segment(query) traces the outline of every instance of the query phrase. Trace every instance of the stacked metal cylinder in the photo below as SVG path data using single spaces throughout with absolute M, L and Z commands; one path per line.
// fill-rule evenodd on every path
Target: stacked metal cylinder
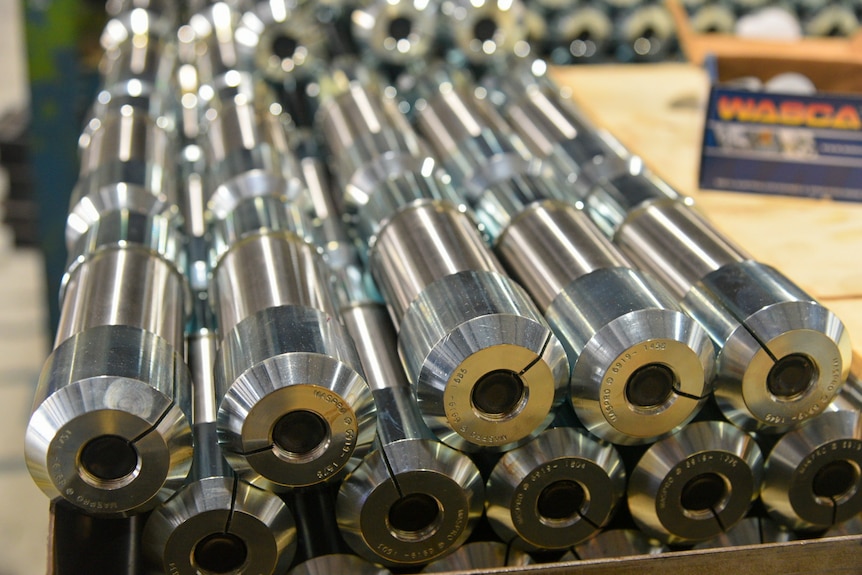
M 338 7 L 312 7 L 269 1 L 243 7 L 222 1 L 200 5 L 180 27 L 171 3 L 122 2 L 105 29 L 103 86 L 81 140 L 82 166 L 68 221 L 69 268 L 61 295 L 63 312 L 54 351 L 45 364 L 27 434 L 27 462 L 34 479 L 52 500 L 97 517 L 148 515 L 141 541 L 148 564 L 169 573 L 286 573 L 435 571 L 660 552 L 667 548 L 775 541 L 841 527 L 862 511 L 862 389 L 856 380 L 845 387 L 852 350 L 841 320 L 773 268 L 750 259 L 607 134 L 591 126 L 546 74 L 546 63 L 493 52 L 511 67 L 505 76 L 486 66 L 479 84 L 452 63 L 407 56 L 429 33 L 399 21 L 437 17 L 432 4 L 367 5 L 352 14 L 370 35 L 402 35 L 391 58 L 371 50 L 382 74 L 350 56 L 327 60 L 338 48 L 307 36 L 313 26 L 338 31 Z M 473 33 L 510 8 L 449 6 Z M 381 78 L 403 71 L 395 87 Z

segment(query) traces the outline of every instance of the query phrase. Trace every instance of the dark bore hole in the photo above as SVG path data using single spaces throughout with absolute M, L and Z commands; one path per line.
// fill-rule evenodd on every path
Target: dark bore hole
M 800 354 L 790 354 L 776 361 L 770 370 L 767 379 L 767 386 L 770 393 L 781 398 L 791 398 L 805 392 L 814 384 L 818 374 L 815 365 L 807 356 Z
M 511 370 L 496 370 L 483 375 L 476 383 L 471 393 L 473 404 L 479 411 L 492 416 L 504 416 L 514 411 L 520 402 L 524 392 L 524 385 L 519 375 Z
M 482 18 L 474 25 L 474 37 L 481 42 L 492 40 L 497 30 L 497 24 L 492 18 Z
M 648 26 L 641 32 L 640 36 L 645 39 L 650 40 L 656 37 L 656 31 L 652 26 Z
M 403 17 L 397 17 L 390 22 L 388 31 L 390 36 L 396 40 L 407 39 L 411 32 L 412 27 L 412 23 L 410 19 Z
M 114 435 L 105 435 L 89 441 L 83 448 L 81 454 L 81 464 L 88 473 L 99 479 L 107 481 L 120 479 L 132 473 L 136 468 L 138 461 L 138 454 L 134 446 L 125 439 Z
M 653 407 L 661 405 L 667 401 L 674 392 L 675 373 L 668 366 L 653 363 L 645 365 L 637 369 L 629 378 L 625 388 L 626 397 L 629 403 L 641 407 Z
M 832 498 L 838 497 L 850 491 L 854 484 L 858 479 L 856 469 L 851 463 L 845 460 L 831 462 L 822 467 L 814 476 L 812 487 L 814 494 L 819 497 Z
M 273 429 L 273 442 L 282 449 L 290 453 L 302 455 L 310 452 L 327 439 L 328 426 L 324 419 L 316 413 L 305 410 L 297 410 L 286 414 L 277 421 Z
M 293 56 L 298 46 L 298 42 L 292 37 L 284 35 L 277 35 L 272 42 L 272 50 L 275 55 L 282 60 L 290 58 Z
M 213 574 L 221 574 L 232 573 L 239 569 L 245 562 L 247 558 L 247 549 L 245 543 L 238 537 L 229 533 L 218 533 L 210 535 L 198 542 L 194 549 L 193 555 L 196 566 L 206 573 Z
M 579 483 L 569 480 L 559 480 L 545 487 L 540 494 L 537 501 L 537 510 L 542 517 L 553 520 L 563 520 L 568 519 L 576 515 L 582 507 L 586 496 L 582 487 Z
M 686 509 L 690 511 L 705 511 L 715 508 L 725 496 L 726 492 L 726 485 L 722 478 L 718 475 L 714 473 L 705 473 L 695 477 L 687 482 L 682 490 L 681 497 L 681 505 Z
M 396 501 L 390 508 L 388 516 L 391 527 L 403 532 L 414 533 L 428 529 L 438 518 L 440 511 L 437 501 L 429 495 L 421 493 L 413 493 L 405 496 Z

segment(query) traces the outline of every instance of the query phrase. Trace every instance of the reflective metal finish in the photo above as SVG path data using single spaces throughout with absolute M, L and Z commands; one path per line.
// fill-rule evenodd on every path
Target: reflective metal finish
M 621 459 L 612 445 L 594 440 L 585 433 L 571 427 L 559 427 L 545 431 L 529 443 L 506 453 L 493 469 L 487 483 L 487 516 L 497 536 L 520 550 L 531 551 L 568 548 L 594 535 L 609 521 L 616 506 L 625 489 L 625 473 Z
M 862 423 L 862 418 L 858 411 L 832 411 L 819 416 L 781 437 L 766 458 L 764 481 L 761 497 L 771 516 L 777 521 L 795 530 L 804 531 L 822 530 L 848 520 L 862 512 Z
M 504 0 L 491 0 L 481 3 L 464 0 L 442 0 L 440 11 L 447 21 L 443 25 L 447 40 L 454 48 L 451 57 L 457 61 L 465 60 L 469 63 L 475 65 L 502 64 L 520 49 L 526 38 L 526 27 L 524 21 L 524 7 L 521 2 Z
M 144 551 L 153 563 L 162 565 L 166 572 L 192 575 L 202 572 L 222 573 L 233 572 L 267 573 L 282 572 L 292 561 L 296 545 L 296 528 L 290 511 L 277 496 L 237 479 L 224 461 L 217 442 L 215 393 L 212 369 L 216 350 L 216 333 L 205 329 L 189 335 L 188 357 L 192 368 L 195 394 L 194 415 L 195 451 L 192 480 L 180 489 L 175 496 L 154 511 L 144 529 L 143 542 Z
M 487 541 L 467 543 L 461 547 L 453 554 L 445 558 L 435 561 L 424 568 L 420 573 L 431 573 L 457 571 L 465 571 L 475 569 L 491 569 L 503 567 L 514 567 L 530 565 L 534 563 L 533 559 L 527 554 L 503 543 Z
M 582 199 L 589 183 L 610 179 L 626 170 L 626 159 L 628 152 L 608 133 L 592 125 L 572 101 L 568 95 L 546 77 L 547 65 L 542 61 L 536 60 L 529 66 L 522 65 L 515 68 L 511 74 L 487 79 L 488 86 L 499 93 L 495 100 L 501 102 L 500 108 L 506 119 L 537 158 L 551 163 L 573 186 L 574 199 Z
M 635 523 L 647 534 L 670 544 L 701 541 L 711 538 L 729 529 L 744 517 L 750 505 L 758 496 L 763 475 L 763 459 L 760 449 L 750 436 L 728 423 L 704 421 L 690 424 L 677 433 L 654 444 L 646 451 L 630 474 L 628 489 L 628 504 Z
M 674 22 L 668 10 L 661 4 L 635 4 L 632 8 L 619 15 L 615 20 L 615 29 L 618 43 L 617 56 L 621 61 L 654 62 L 666 59 L 671 50 L 675 37 L 675 27 Z
M 325 35 L 309 6 L 298 7 L 296 2 L 284 0 L 259 0 L 252 3 L 251 9 L 243 14 L 235 36 L 243 67 L 260 71 L 273 82 L 293 84 L 310 80 L 321 70 L 327 58 Z
M 434 38 L 437 31 L 439 6 L 436 0 L 367 0 L 353 10 L 351 17 L 351 29 L 354 38 L 366 52 L 378 62 L 399 65 L 420 61 L 428 55 L 434 43 Z
M 767 518 L 755 517 L 749 517 L 741 521 L 725 532 L 712 539 L 698 543 L 692 548 L 697 549 L 705 549 L 740 546 L 745 545 L 756 545 L 764 543 L 774 543 L 791 541 L 797 538 L 792 531 Z
M 549 24 L 546 50 L 550 52 L 549 59 L 555 64 L 565 64 L 599 62 L 606 57 L 613 32 L 613 24 L 607 12 L 598 6 L 584 5 L 553 17 Z
M 770 429 L 774 432 L 784 431 L 821 412 L 839 391 L 849 371 L 851 349 L 848 335 L 841 321 L 831 312 L 773 268 L 749 259 L 682 201 L 668 201 L 666 192 L 643 176 L 629 175 L 604 188 L 606 196 L 619 199 L 624 219 L 616 228 L 615 243 L 640 266 L 652 272 L 682 300 L 682 308 L 706 329 L 716 346 L 717 398 L 725 417 L 748 430 Z M 605 206 L 613 205 L 602 199 L 600 203 Z
M 376 93 L 360 68 L 334 74 L 320 110 L 326 140 L 340 165 L 346 211 L 358 214 L 360 231 L 369 243 L 368 265 L 399 329 L 399 349 L 426 423 L 446 444 L 461 449 L 508 449 L 527 439 L 549 423 L 551 407 L 561 401 L 566 370 L 564 352 L 522 289 L 500 273 L 500 268 L 462 207 L 445 199 L 453 194 L 445 178 L 435 175 L 434 163 L 428 161 L 423 146 L 404 119 L 391 118 L 398 112 L 394 102 Z M 498 405 L 492 389 L 501 389 L 513 395 L 506 405 Z M 375 169 L 367 171 L 357 159 L 362 158 Z M 485 391 L 473 393 L 480 381 Z M 485 399 L 484 409 L 474 402 Z M 362 113 L 347 113 L 356 106 Z
M 220 400 L 218 420 L 219 438 L 228 460 L 241 477 L 256 485 L 282 490 L 288 487 L 308 485 L 329 480 L 348 468 L 355 451 L 359 457 L 373 438 L 374 406 L 352 340 L 338 321 L 328 286 L 329 276 L 320 252 L 302 238 L 304 231 L 294 226 L 295 220 L 281 216 L 288 212 L 281 203 L 253 197 L 238 209 L 237 218 L 230 218 L 216 231 L 227 239 L 217 243 L 228 247 L 214 270 L 217 314 L 225 333 L 216 370 L 217 389 Z M 271 213 L 281 208 L 283 214 Z

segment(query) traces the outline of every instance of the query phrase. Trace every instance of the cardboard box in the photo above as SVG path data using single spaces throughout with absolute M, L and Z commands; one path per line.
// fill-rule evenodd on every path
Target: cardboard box
M 706 67 L 712 79 L 703 136 L 699 182 L 700 188 L 862 201 L 862 33 L 852 38 L 807 38 L 796 42 L 754 40 L 719 34 L 694 34 L 680 5 L 674 0 L 667 3 L 677 23 L 680 42 L 684 52 L 692 62 Z M 810 96 L 747 90 L 734 83 L 742 78 L 756 78 L 763 82 L 788 71 L 806 75 L 818 89 L 817 93 Z

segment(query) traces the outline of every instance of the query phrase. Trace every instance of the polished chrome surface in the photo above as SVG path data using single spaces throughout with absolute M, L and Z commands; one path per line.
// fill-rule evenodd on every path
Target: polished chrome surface
M 678 201 L 668 202 L 657 198 L 658 192 L 650 193 L 651 183 L 641 177 L 627 176 L 614 181 L 617 187 L 627 200 L 637 198 L 632 203 L 626 220 L 616 231 L 614 241 L 631 260 L 640 267 L 648 270 L 668 287 L 675 297 L 682 300 L 692 287 L 712 272 L 725 266 L 748 259 L 746 255 L 726 239 L 692 208 Z M 642 196 L 636 196 L 641 188 L 635 186 L 641 186 L 647 189 Z
M 167 573 L 195 575 L 200 573 L 281 573 L 291 564 L 296 546 L 296 529 L 290 511 L 277 496 L 231 477 L 208 477 L 187 485 L 165 504 L 153 512 L 146 525 L 143 536 L 143 548 L 152 562 L 162 565 Z
M 321 256 L 313 246 L 299 239 L 289 232 L 275 232 L 246 238 L 232 245 L 213 272 L 220 329 L 227 333 L 241 320 L 262 310 L 282 306 L 303 306 L 317 309 L 334 318 L 336 313 L 327 282 L 327 270 Z
M 545 312 L 547 320 L 567 351 L 572 368 L 570 388 L 572 402 L 581 421 L 591 432 L 604 439 L 623 444 L 647 443 L 676 430 L 694 417 L 710 392 L 714 368 L 713 347 L 705 331 L 681 312 L 675 302 L 663 288 L 643 273 L 629 268 L 628 262 L 581 211 L 560 202 L 545 201 L 531 204 L 516 217 L 498 240 L 496 249 L 502 260 Z M 649 397 L 636 397 L 639 390 L 649 389 Z
M 621 459 L 612 445 L 597 441 L 585 433 L 574 428 L 559 427 L 545 431 L 532 441 L 505 454 L 495 466 L 487 482 L 486 515 L 498 538 L 523 551 L 533 551 L 570 548 L 596 534 L 610 519 L 625 490 L 625 472 Z
M 353 575 L 390 575 L 390 571 L 369 562 L 354 555 L 346 554 L 331 554 L 310 559 L 296 566 L 288 572 L 288 575 L 330 575 L 336 573 L 349 573 Z
M 409 378 L 414 386 L 422 414 L 432 431 L 446 444 L 461 450 L 508 450 L 527 441 L 547 426 L 552 418 L 551 410 L 562 401 L 570 370 L 563 348 L 522 288 L 498 272 L 466 271 L 446 276 L 429 285 L 409 307 L 400 326 L 399 349 Z M 482 396 L 502 404 L 495 409 L 480 406 Z M 503 402 L 499 392 L 511 401 Z
M 217 336 L 211 329 L 203 328 L 187 335 L 187 356 L 192 373 L 195 450 L 190 480 L 168 501 L 156 509 L 147 521 L 142 540 L 144 552 L 154 564 L 162 565 L 166 572 L 182 574 L 243 572 L 262 573 L 282 572 L 291 562 L 296 548 L 296 529 L 291 512 L 277 496 L 238 480 L 222 457 L 216 434 L 216 402 L 213 368 L 215 360 Z
M 188 418 L 190 393 L 188 369 L 182 359 L 167 341 L 137 327 L 118 325 L 103 325 L 87 329 L 61 342 L 48 359 L 41 374 L 25 439 L 25 452 L 28 468 L 36 484 L 51 498 L 62 498 L 91 514 L 129 515 L 146 511 L 169 497 L 183 482 L 190 468 L 192 452 L 192 436 Z M 83 455 L 89 445 L 96 445 L 106 438 L 111 447 L 100 457 L 97 449 L 91 465 Z M 101 472 L 100 467 L 113 467 L 112 451 L 130 459 L 127 468 Z
M 487 247 L 472 221 L 454 205 L 448 203 L 423 201 L 402 209 L 379 233 L 368 257 L 374 278 L 396 321 L 401 322 L 408 308 L 425 289 L 437 280 L 456 273 L 473 270 L 503 273 L 502 267 Z
M 229 84 L 209 102 L 202 127 L 205 138 L 203 147 L 206 155 L 213 189 L 209 190 L 208 209 L 216 219 L 222 219 L 246 198 L 264 195 L 279 195 L 291 201 L 301 193 L 302 183 L 296 159 L 289 148 L 285 124 L 280 116 L 282 107 L 274 101 L 274 97 L 266 87 L 253 81 L 250 75 L 235 72 L 228 76 Z
M 240 52 L 236 37 L 236 33 L 242 13 L 239 7 L 230 2 L 217 1 L 209 3 L 198 12 L 190 16 L 189 23 L 195 34 L 196 48 L 196 64 L 203 84 L 212 84 L 219 81 L 227 74 L 235 70 L 252 71 L 241 66 L 246 63 L 240 57 Z
M 705 549 L 785 542 L 797 539 L 797 537 L 793 532 L 770 519 L 758 517 L 749 517 L 741 521 L 730 529 L 714 538 L 696 544 L 693 549 Z
M 440 9 L 444 20 L 442 24 L 447 39 L 455 49 L 454 60 L 465 60 L 469 63 L 479 65 L 501 64 L 526 48 L 526 30 L 523 4 L 506 0 L 491 0 L 481 3 L 464 0 L 443 0 Z
M 722 412 L 733 422 L 749 430 L 760 429 L 774 434 L 785 431 L 822 412 L 840 391 L 848 375 L 851 359 L 851 344 L 843 323 L 830 311 L 773 268 L 750 260 L 724 267 L 705 277 L 683 300 L 682 307 L 707 329 L 717 348 L 717 379 L 715 395 Z
M 510 131 L 505 122 L 487 101 L 476 97 L 475 88 L 469 80 L 445 69 L 435 70 L 433 76 L 419 80 L 421 97 L 415 104 L 417 124 L 422 135 L 427 139 L 461 193 L 466 195 L 472 204 L 489 186 L 526 171 L 528 167 L 528 154 L 519 141 Z
M 763 455 L 752 437 L 728 423 L 704 421 L 688 425 L 677 433 L 654 444 L 646 451 L 630 474 L 628 488 L 628 504 L 635 523 L 647 534 L 670 544 L 693 542 L 709 539 L 729 529 L 744 517 L 751 504 L 758 496 L 763 475 Z
M 547 310 L 554 300 L 571 282 L 600 269 L 629 267 L 627 260 L 600 232 L 583 212 L 566 203 L 540 198 L 538 202 L 523 206 L 519 213 L 496 241 L 496 252 L 520 283 L 533 297 L 540 309 Z M 482 208 L 481 213 L 489 211 Z
M 764 481 L 761 497 L 771 516 L 777 521 L 797 531 L 815 531 L 825 529 L 850 519 L 862 512 L 862 417 L 857 411 L 836 411 L 823 414 L 781 437 L 766 458 Z
M 379 304 L 357 304 L 342 310 L 342 319 L 355 342 L 379 412 L 377 447 L 342 483 L 337 500 L 337 514 L 339 525 L 348 544 L 362 557 L 387 566 L 420 565 L 451 553 L 467 539 L 483 510 L 483 484 L 478 469 L 467 456 L 436 441 L 423 423 L 397 355 L 396 334 L 384 307 Z
M 536 61 L 529 67 L 516 69 L 514 77 L 509 76 L 490 80 L 500 84 L 497 89 L 502 91 L 504 96 L 501 108 L 507 120 L 520 136 L 534 156 L 553 165 L 558 172 L 573 183 L 573 199 L 583 200 L 589 183 L 610 179 L 626 170 L 625 150 L 607 133 L 594 127 L 586 118 L 572 100 L 546 77 L 547 66 L 544 62 Z
M 445 558 L 435 561 L 424 568 L 420 573 L 434 573 L 455 571 L 459 572 L 475 569 L 491 569 L 505 567 L 516 567 L 530 565 L 534 563 L 533 559 L 526 553 L 510 547 L 503 543 L 487 541 L 467 543 L 461 547 L 453 554 Z
M 243 66 L 260 71 L 271 81 L 279 83 L 293 83 L 309 81 L 324 67 L 327 57 L 327 45 L 324 31 L 318 23 L 310 6 L 298 6 L 296 2 L 284 0 L 253 1 L 252 7 L 243 14 L 236 33 L 236 41 Z
M 420 61 L 429 54 L 433 46 L 438 23 L 438 14 L 439 8 L 437 0 L 366 0 L 354 9 L 351 15 L 351 29 L 353 37 L 361 47 L 365 51 L 378 62 L 399 65 Z
M 641 555 L 657 555 L 670 550 L 659 541 L 650 537 L 639 531 L 632 529 L 612 529 L 601 532 L 594 537 L 573 547 L 571 557 L 567 554 L 561 560 L 575 559 L 584 560 Z
M 599 6 L 586 5 L 559 15 L 549 22 L 547 37 L 549 48 L 549 60 L 556 64 L 567 64 L 599 62 L 606 56 L 612 37 L 614 25 L 609 14 Z
M 342 326 L 334 317 L 309 307 L 290 305 L 264 309 L 243 319 L 226 335 L 219 353 L 216 374 L 220 404 L 218 418 L 219 438 L 228 460 L 241 477 L 256 485 L 278 490 L 326 481 L 351 467 L 351 456 L 361 457 L 374 436 L 374 406 L 352 342 Z M 321 439 L 309 449 L 294 450 L 273 436 L 283 417 L 298 413 L 311 416 L 320 426 Z M 289 441 L 304 441 L 303 426 L 285 429 Z

